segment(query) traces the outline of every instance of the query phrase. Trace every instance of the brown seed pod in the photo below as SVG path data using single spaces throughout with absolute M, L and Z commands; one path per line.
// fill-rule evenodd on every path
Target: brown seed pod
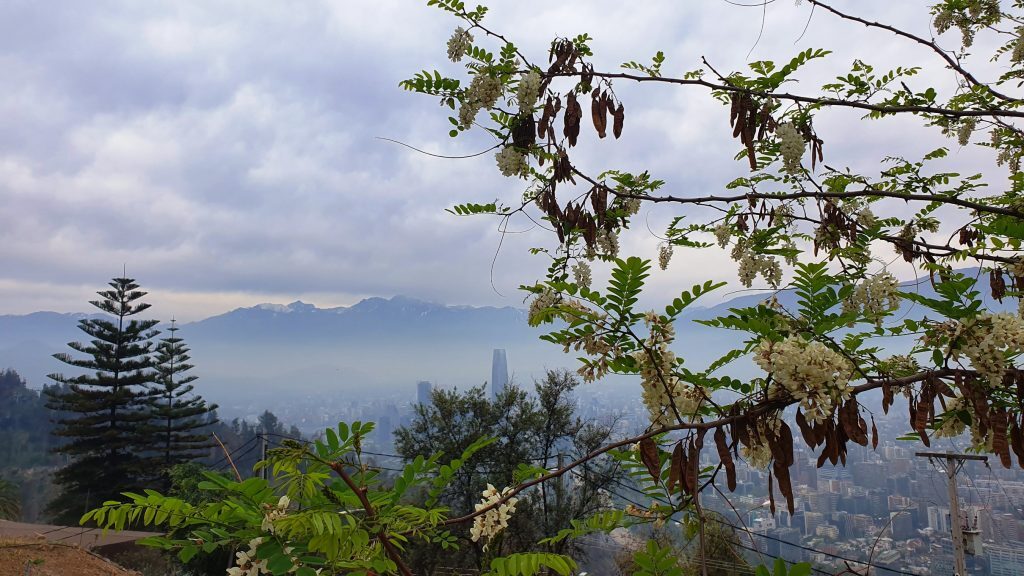
M 787 506 L 790 516 L 794 513 L 795 506 L 794 497 L 789 468 L 776 461 L 773 464 L 773 468 L 775 479 L 783 496 L 786 498 Z
M 658 446 L 651 438 L 645 438 L 639 442 L 641 460 L 647 469 L 654 482 L 658 482 L 661 477 L 661 466 Z
M 871 439 L 872 449 L 877 449 L 878 444 L 879 440 L 877 430 L 873 416 L 871 418 Z
M 604 96 L 598 97 L 597 95 L 593 95 L 591 105 L 591 113 L 593 125 L 599 136 L 602 139 L 606 137 L 607 119 L 605 111 Z
M 736 471 L 735 464 L 727 443 L 726 434 L 723 427 L 718 427 L 714 433 L 714 439 L 719 457 L 725 469 L 727 478 L 727 482 L 730 492 L 734 492 L 737 484 Z
M 582 109 L 574 94 L 570 93 L 567 100 L 566 109 L 564 115 L 564 124 L 563 133 L 567 138 L 570 146 L 575 146 L 580 132 L 580 123 L 582 116 Z
M 624 105 L 620 102 L 613 114 L 613 136 L 617 139 L 620 137 L 623 129 L 624 119 Z
M 1001 302 L 1006 293 L 1006 284 L 1002 270 L 993 269 L 995 270 L 990 271 L 989 277 L 991 294 L 993 298 Z
M 671 494 L 675 486 L 682 480 L 685 456 L 681 440 L 674 447 L 670 465 L 669 477 L 666 483 L 667 490 Z

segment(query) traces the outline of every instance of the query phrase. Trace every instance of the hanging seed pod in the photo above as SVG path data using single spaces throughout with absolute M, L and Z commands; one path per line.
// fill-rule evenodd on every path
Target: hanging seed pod
M 617 139 L 620 137 L 623 129 L 624 119 L 624 105 L 620 102 L 613 115 L 613 136 Z

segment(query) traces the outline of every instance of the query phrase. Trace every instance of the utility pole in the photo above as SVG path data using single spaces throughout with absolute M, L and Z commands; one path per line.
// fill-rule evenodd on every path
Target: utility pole
M 950 519 L 954 557 L 954 576 L 967 576 L 964 545 L 964 539 L 957 492 L 956 474 L 967 460 L 982 461 L 987 461 L 987 456 L 929 452 L 917 452 L 915 456 L 944 461 L 945 472 L 948 478 L 948 491 L 950 503 Z

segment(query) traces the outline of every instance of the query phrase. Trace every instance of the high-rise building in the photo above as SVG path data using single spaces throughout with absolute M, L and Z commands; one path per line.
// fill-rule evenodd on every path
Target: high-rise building
M 432 384 L 428 381 L 419 381 L 417 384 L 417 404 L 428 405 L 431 405 Z
M 509 378 L 508 372 L 506 352 L 504 349 L 494 349 L 493 352 L 491 382 L 491 398 L 495 398 L 507 387 Z
M 1021 574 L 1024 569 L 1024 548 L 1017 544 L 999 544 L 997 545 L 987 545 L 986 547 L 990 562 L 990 574 L 993 576 L 1015 576 Z

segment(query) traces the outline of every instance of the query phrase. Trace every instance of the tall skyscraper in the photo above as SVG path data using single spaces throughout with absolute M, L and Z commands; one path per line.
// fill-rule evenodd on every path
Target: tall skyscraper
M 425 405 L 431 404 L 432 383 L 428 381 L 419 381 L 417 384 L 417 403 Z
M 495 398 L 507 387 L 509 378 L 508 372 L 506 352 L 504 349 L 494 349 L 493 352 L 491 382 L 491 399 Z

